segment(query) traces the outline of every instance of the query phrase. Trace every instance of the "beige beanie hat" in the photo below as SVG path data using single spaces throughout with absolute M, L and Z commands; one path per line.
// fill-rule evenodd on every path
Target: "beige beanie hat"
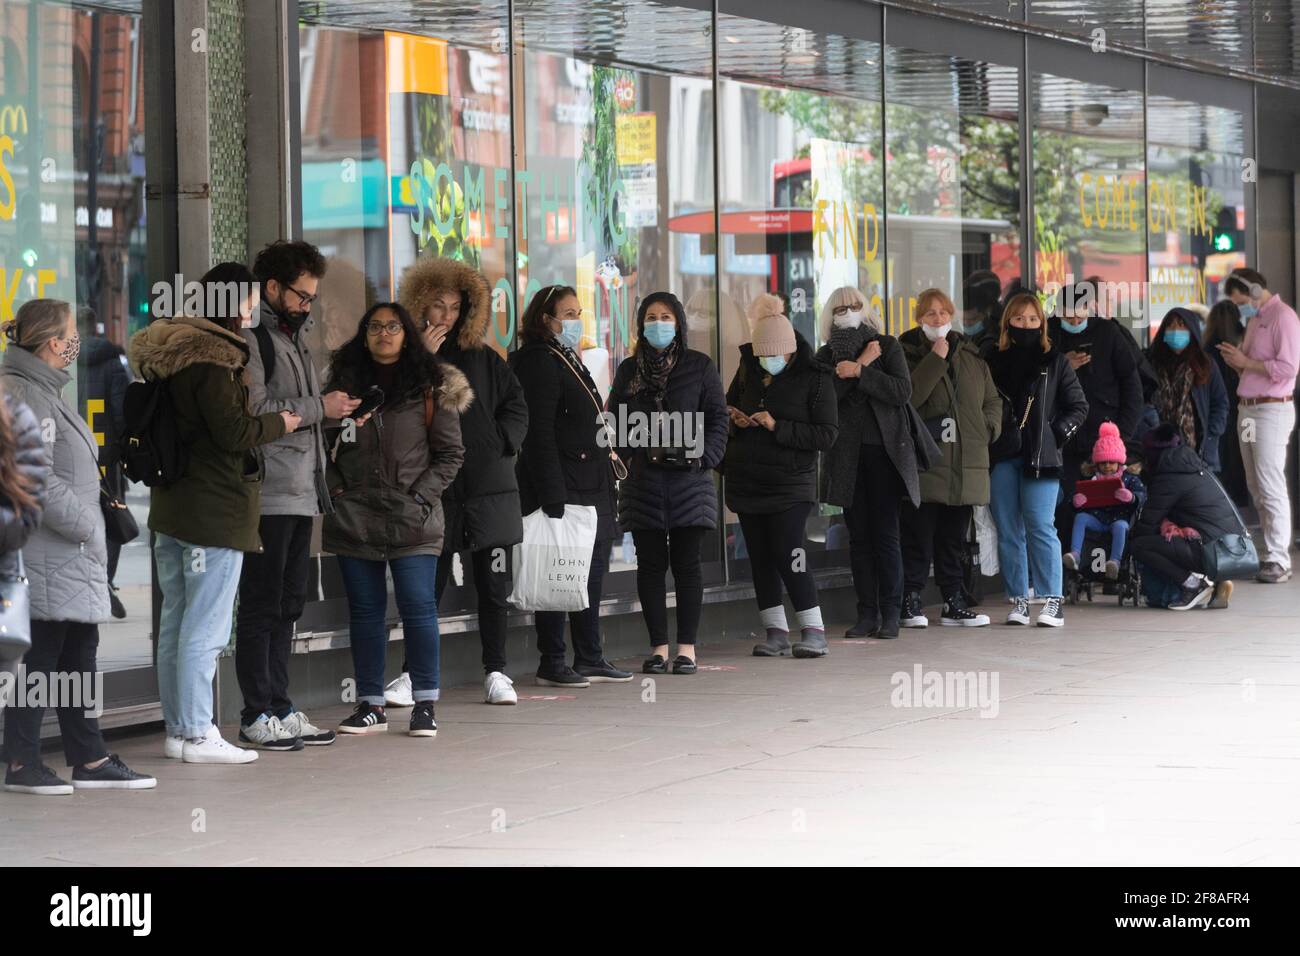
M 780 314 L 762 316 L 755 324 L 752 342 L 753 354 L 759 357 L 783 355 L 796 351 L 795 331 L 788 318 Z

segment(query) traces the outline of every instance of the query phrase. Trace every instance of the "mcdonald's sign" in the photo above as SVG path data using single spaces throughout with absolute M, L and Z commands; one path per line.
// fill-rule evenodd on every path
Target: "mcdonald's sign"
M 0 135 L 21 133 L 25 136 L 28 132 L 28 118 L 24 105 L 18 104 L 0 106 Z

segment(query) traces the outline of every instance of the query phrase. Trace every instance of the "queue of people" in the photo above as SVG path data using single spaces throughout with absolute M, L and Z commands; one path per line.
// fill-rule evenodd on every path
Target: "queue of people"
M 794 326 L 784 297 L 760 293 L 745 310 L 750 339 L 726 388 L 711 357 L 686 345 L 686 308 L 672 292 L 650 292 L 637 305 L 634 346 L 604 396 L 582 356 L 582 309 L 576 288 L 551 284 L 533 295 L 520 320 L 520 346 L 505 359 L 485 343 L 492 317 L 487 282 L 467 264 L 430 257 L 401 274 L 396 301 L 372 304 L 320 372 L 305 339 L 326 261 L 308 242 L 275 242 L 253 264 L 220 263 L 201 281 L 251 290 L 229 308 L 157 320 L 130 341 L 130 369 L 163 396 L 182 455 L 172 480 L 154 487 L 149 522 L 162 601 L 157 660 L 167 756 L 191 763 L 251 763 L 259 750 L 290 751 L 389 730 L 388 708 L 410 707 L 409 736 L 434 737 L 440 688 L 439 605 L 461 551 L 477 598 L 486 704 L 517 702 L 505 650 L 512 555 L 528 514 L 563 522 L 572 507 L 590 509 L 595 522 L 583 610 L 566 611 L 536 610 L 537 684 L 565 689 L 634 679 L 606 658 L 599 621 L 603 584 L 615 539 L 630 533 L 649 651 L 642 673 L 693 675 L 703 600 L 702 545 L 724 506 L 736 515 L 756 594 L 759 657 L 826 658 L 830 648 L 809 552 L 808 523 L 816 508 L 842 511 L 857 615 L 846 637 L 889 639 L 929 623 L 922 595 L 933 566 L 941 626 L 988 627 L 968 584 L 974 508 L 991 513 L 1010 625 L 1064 626 L 1065 575 L 1083 572 L 1087 537 L 1102 540 L 1101 576 L 1114 581 L 1126 556 L 1176 592 L 1163 605 L 1176 610 L 1227 606 L 1234 585 L 1212 553 L 1217 542 L 1239 550 L 1246 526 L 1218 475 L 1234 452 L 1265 531 L 1261 583 L 1289 578 L 1290 509 L 1284 469 L 1300 344 L 1300 320 L 1253 270 L 1236 270 L 1207 322 L 1195 310 L 1171 309 L 1144 352 L 1118 324 L 1079 304 L 1049 318 L 1036 292 L 1016 288 L 998 305 L 996 275 L 971 275 L 961 316 L 944 289 L 919 292 L 907 332 L 889 336 L 861 290 L 847 285 L 826 296 L 814 345 Z M 31 300 L 7 329 L 0 409 L 0 570 L 8 574 L 20 548 L 31 591 L 29 670 L 94 672 L 99 624 L 113 614 L 98 449 L 85 423 L 59 396 L 78 357 L 77 323 L 67 302 Z M 356 709 L 334 730 L 317 727 L 291 700 L 288 659 L 310 579 L 313 518 L 322 517 L 322 549 L 335 555 L 348 604 Z M 5 715 L 6 789 L 40 794 L 156 785 L 108 752 L 94 719 L 59 708 L 70 785 L 39 760 L 41 708 L 22 706 Z M 236 671 L 243 700 L 237 746 L 215 728 L 211 680 L 233 627 Z M 640 440 L 609 427 L 633 414 L 692 422 L 676 439 Z M 389 576 L 403 628 L 405 662 L 387 680 Z M 675 627 L 670 635 L 668 573 L 675 589 Z

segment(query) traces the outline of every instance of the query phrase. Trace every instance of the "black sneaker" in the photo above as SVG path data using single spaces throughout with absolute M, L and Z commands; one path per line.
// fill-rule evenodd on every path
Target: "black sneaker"
M 1205 579 L 1201 578 L 1196 585 L 1191 587 L 1181 586 L 1178 597 L 1168 605 L 1169 609 L 1177 611 L 1190 610 L 1209 603 L 1213 598 L 1215 591 L 1214 584 Z
M 434 711 L 434 701 L 417 701 L 412 711 L 408 733 L 411 737 L 435 737 L 437 733 Z
M 598 664 L 592 665 L 581 665 L 575 668 L 576 672 L 591 683 L 606 682 L 630 682 L 633 677 L 631 672 L 621 670 L 615 667 L 606 660 L 602 658 Z
M 387 732 L 388 724 L 384 709 L 361 701 L 351 715 L 340 722 L 338 729 L 340 733 L 361 735 L 365 734 Z
M 72 777 L 72 784 L 75 789 L 116 789 L 133 790 L 152 789 L 156 787 L 157 781 L 151 776 L 133 771 L 115 754 L 110 754 L 103 764 L 92 770 L 83 765 L 75 768 Z
M 988 615 L 974 613 L 967 608 L 963 599 L 959 594 L 945 601 L 941 614 L 941 625 L 948 626 L 982 627 L 991 624 Z
M 62 780 L 54 771 L 42 764 L 29 764 L 16 771 L 8 768 L 5 775 L 4 790 L 11 792 L 45 796 L 52 795 L 71 795 L 74 791 L 73 786 Z
M 118 589 L 110 585 L 110 594 L 109 592 L 111 614 L 113 618 L 120 620 L 125 618 L 127 614 L 126 610 L 118 595 Z
M 584 676 L 580 674 L 566 664 L 561 664 L 548 668 L 546 664 L 542 664 L 536 674 L 536 684 L 543 686 L 549 686 L 567 688 L 586 688 L 590 686 L 590 681 Z
M 904 596 L 903 604 L 900 619 L 901 626 L 908 628 L 928 628 L 928 620 L 925 614 L 920 595 L 916 592 L 910 592 Z

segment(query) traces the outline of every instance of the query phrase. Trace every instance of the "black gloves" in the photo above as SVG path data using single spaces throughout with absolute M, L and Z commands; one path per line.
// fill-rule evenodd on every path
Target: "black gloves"
M 542 509 L 547 517 L 555 519 L 562 519 L 564 516 L 564 510 L 565 506 L 564 502 L 556 502 L 558 503 L 543 504 Z

